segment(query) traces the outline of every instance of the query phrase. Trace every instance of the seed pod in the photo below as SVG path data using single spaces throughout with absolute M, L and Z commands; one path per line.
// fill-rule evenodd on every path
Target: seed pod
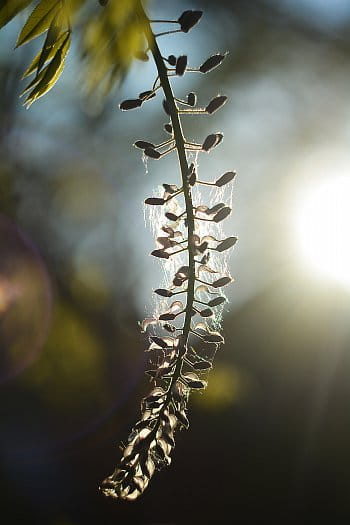
M 153 291 L 158 295 L 165 297 L 170 297 L 174 294 L 169 290 L 165 289 L 157 289 Z
M 177 192 L 179 188 L 175 185 L 171 185 L 164 183 L 163 182 L 163 187 L 166 192 L 170 194 L 173 194 Z
M 220 344 L 224 343 L 224 338 L 217 332 L 211 332 L 213 333 L 203 335 L 203 339 L 204 341 L 210 343 Z
M 223 134 L 219 133 L 215 133 L 217 134 L 211 134 L 207 136 L 202 145 L 202 150 L 208 152 L 215 147 L 221 142 L 223 138 Z
M 167 331 L 171 333 L 174 333 L 176 331 L 176 327 L 168 323 L 165 323 L 163 326 L 163 328 Z
M 201 317 L 211 317 L 213 315 L 213 311 L 209 308 L 208 308 L 206 309 L 205 309 L 201 311 L 200 312 Z
M 231 208 L 229 207 L 224 207 L 219 210 L 217 214 L 213 217 L 213 221 L 217 223 L 218 223 L 225 219 L 231 212 Z
M 207 73 L 220 65 L 225 58 L 227 53 L 223 54 L 225 55 L 220 54 L 216 54 L 211 56 L 199 67 L 199 71 L 203 73 Z
M 205 110 L 208 114 L 212 114 L 215 112 L 225 104 L 227 100 L 227 96 L 218 96 L 213 99 L 210 102 L 205 109 Z
M 151 253 L 151 255 L 155 256 L 155 257 L 167 259 L 170 257 L 169 253 L 168 253 L 163 250 L 157 249 L 158 250 L 153 250 Z
M 194 186 L 196 184 L 197 176 L 196 171 L 194 171 L 189 175 L 188 180 L 188 182 L 190 186 Z
M 134 145 L 136 147 L 145 150 L 143 149 L 149 148 L 154 149 L 155 147 L 155 145 L 151 143 L 146 141 L 139 140 L 135 142 Z
M 166 214 L 165 212 L 166 219 L 167 217 L 170 221 L 174 221 L 174 222 L 178 220 L 178 216 L 173 213 L 169 212 L 167 212 Z
M 164 205 L 165 201 L 164 199 L 160 198 L 148 198 L 145 200 L 145 204 L 152 205 Z
M 155 159 L 159 159 L 161 156 L 160 152 L 159 152 L 153 148 L 149 147 L 148 147 L 144 149 L 144 154 L 149 157 Z
M 150 99 L 155 97 L 156 95 L 157 94 L 153 91 L 151 90 L 147 90 L 149 91 L 145 91 L 139 94 L 139 98 L 142 100 L 150 100 Z
M 236 172 L 232 171 L 230 171 L 225 173 L 215 182 L 215 184 L 216 186 L 221 187 L 233 180 L 236 175 Z
M 128 110 L 135 109 L 141 106 L 142 104 L 142 100 L 140 99 L 127 99 L 120 103 L 119 108 L 120 106 L 120 109 L 125 111 Z
M 232 278 L 231 278 L 227 276 L 225 277 L 223 277 L 212 283 L 211 282 L 211 286 L 215 288 L 219 288 L 224 286 L 232 282 Z
M 176 63 L 176 75 L 181 76 L 184 74 L 187 66 L 187 56 L 185 55 L 181 55 L 183 56 L 179 56 Z
M 215 251 L 222 252 L 230 248 L 235 245 L 237 241 L 237 237 L 229 237 L 223 241 L 219 244 L 217 246 Z
M 168 60 L 169 65 L 174 66 L 176 65 L 176 61 L 177 61 L 176 57 L 173 55 L 169 55 L 167 60 Z
M 197 101 L 197 97 L 195 93 L 191 92 L 190 92 L 187 97 L 187 104 L 190 106 L 194 107 L 196 105 Z
M 164 126 L 164 130 L 168 133 L 172 135 L 173 133 L 173 129 L 171 124 L 167 123 Z
M 226 205 L 223 203 L 219 203 L 215 205 L 212 208 L 208 208 L 205 212 L 207 215 L 211 215 L 217 212 Z
M 222 296 L 213 299 L 208 302 L 208 306 L 213 307 L 215 307 L 222 304 L 222 303 L 226 302 L 226 298 Z
M 186 33 L 188 33 L 192 27 L 193 27 L 197 24 L 201 17 L 203 13 L 202 11 L 189 10 L 185 10 L 178 19 L 178 23 L 179 23 L 182 31 Z
M 176 316 L 172 313 L 167 312 L 163 314 L 162 313 L 159 317 L 159 320 L 169 321 L 174 320 Z
M 198 380 L 190 380 L 185 382 L 187 383 L 187 384 L 190 388 L 195 389 L 201 389 L 206 388 L 207 384 L 207 382 L 206 381 Z
M 206 361 L 198 361 L 200 362 L 196 362 L 192 365 L 195 370 L 208 370 L 212 368 L 212 364 L 210 362 Z
M 163 103 L 164 112 L 165 110 L 166 114 L 170 116 L 171 114 L 168 103 L 164 98 L 162 105 Z
M 162 338 L 156 336 L 152 336 L 151 339 L 156 345 L 161 347 L 162 348 L 168 348 L 168 342 Z

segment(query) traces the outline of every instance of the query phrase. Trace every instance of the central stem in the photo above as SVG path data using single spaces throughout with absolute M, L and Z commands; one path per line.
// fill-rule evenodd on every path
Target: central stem
M 149 20 L 140 2 L 140 14 L 145 21 L 147 29 L 145 34 L 156 65 L 160 81 L 168 107 L 172 124 L 176 148 L 179 161 L 181 174 L 187 219 L 188 239 L 188 263 L 189 269 L 186 308 L 181 344 L 178 359 L 169 390 L 169 402 L 171 394 L 171 388 L 175 383 L 181 372 L 183 360 L 191 326 L 192 311 L 194 299 L 195 275 L 195 258 L 193 238 L 195 225 L 191 189 L 188 178 L 188 165 L 185 148 L 185 140 L 178 111 L 170 82 L 168 76 L 168 72 L 156 40 L 151 28 Z

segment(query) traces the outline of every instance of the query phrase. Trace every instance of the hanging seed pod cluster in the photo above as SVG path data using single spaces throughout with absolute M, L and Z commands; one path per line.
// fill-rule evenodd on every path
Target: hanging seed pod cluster
M 232 248 L 238 239 L 234 236 L 222 237 L 220 225 L 231 213 L 231 207 L 224 202 L 207 204 L 195 201 L 195 194 L 200 186 L 220 189 L 233 182 L 235 171 L 227 171 L 211 181 L 201 180 L 198 174 L 197 158 L 202 154 L 207 154 L 220 145 L 223 139 L 222 132 L 213 132 L 198 142 L 190 142 L 185 138 L 180 119 L 182 115 L 212 115 L 226 103 L 228 97 L 218 94 L 203 108 L 197 107 L 197 97 L 192 91 L 184 101 L 175 97 L 170 82 L 171 76 L 181 77 L 188 73 L 207 74 L 222 63 L 226 54 L 214 54 L 197 68 L 189 68 L 187 55 L 163 57 L 158 46 L 158 36 L 180 31 L 187 33 L 197 24 L 202 15 L 201 11 L 186 10 L 176 21 L 169 21 L 169 24 L 177 24 L 177 30 L 156 34 L 152 31 L 152 24 L 158 22 L 148 20 L 140 3 L 140 17 L 146 20 L 148 25 L 146 53 L 152 53 L 157 69 L 157 77 L 152 87 L 135 98 L 123 101 L 119 108 L 124 111 L 137 109 L 161 92 L 163 96 L 161 102 L 168 121 L 164 124 L 165 140 L 159 144 L 140 138 L 134 144 L 145 157 L 158 160 L 172 152 L 176 155 L 180 170 L 180 181 L 169 180 L 164 183 L 162 194 L 145 199 L 146 206 L 161 207 L 163 220 L 152 257 L 174 261 L 175 270 L 168 287 L 159 288 L 154 291 L 161 301 L 162 309 L 156 317 L 145 319 L 140 325 L 148 342 L 147 351 L 150 356 L 150 368 L 147 372 L 153 385 L 151 390 L 141 403 L 141 418 L 132 429 L 122 453 L 122 457 L 114 472 L 102 484 L 101 490 L 105 495 L 126 500 L 134 500 L 142 494 L 156 471 L 170 464 L 177 430 L 188 429 L 187 406 L 190 392 L 206 389 L 208 371 L 213 367 L 213 359 L 217 349 L 224 340 L 215 323 L 215 312 L 227 301 L 221 289 L 232 282 L 230 275 L 220 273 L 216 262 L 223 252 Z

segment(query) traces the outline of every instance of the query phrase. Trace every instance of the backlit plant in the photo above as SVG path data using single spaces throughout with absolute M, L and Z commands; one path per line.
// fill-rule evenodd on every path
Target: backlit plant
M 198 67 L 189 67 L 187 55 L 163 57 L 156 41 L 161 35 L 179 32 L 188 33 L 201 19 L 202 11 L 187 10 L 176 20 L 149 20 L 140 0 L 125 2 L 101 0 L 102 12 L 99 16 L 91 18 L 90 1 L 76 0 L 72 2 L 40 0 L 19 35 L 17 46 L 23 45 L 44 32 L 46 36 L 43 47 L 25 72 L 24 77 L 35 75 L 25 90 L 27 106 L 46 93 L 59 78 L 71 42 L 72 22 L 84 20 L 83 47 L 91 73 L 90 89 L 102 86 L 105 92 L 114 84 L 118 76 L 125 71 L 133 58 L 147 60 L 152 56 L 157 69 L 157 76 L 152 86 L 134 98 L 125 100 L 120 105 L 120 109 L 125 111 L 139 108 L 161 92 L 163 108 L 168 120 L 164 125 L 165 140 L 159 144 L 140 138 L 133 144 L 141 150 L 144 157 L 158 160 L 173 152 L 177 155 L 181 181 L 165 180 L 160 194 L 147 198 L 144 203 L 155 211 L 160 223 L 152 256 L 164 260 L 170 279 L 165 286 L 154 291 L 160 302 L 157 314 L 139 323 L 148 343 L 146 351 L 150 354 L 150 368 L 147 372 L 153 387 L 141 403 L 141 418 L 133 427 L 122 452 L 122 458 L 112 474 L 103 481 L 101 489 L 106 496 L 134 501 L 146 488 L 155 471 L 170 464 L 177 430 L 188 429 L 187 406 L 190 392 L 204 390 L 217 348 L 225 341 L 219 331 L 221 311 L 226 299 L 220 290 L 232 281 L 226 270 L 224 252 L 236 244 L 236 236 L 223 237 L 220 223 L 231 214 L 230 202 L 222 202 L 226 186 L 233 181 L 236 172 L 230 171 L 220 174 L 211 181 L 203 181 L 199 175 L 198 167 L 200 155 L 209 153 L 223 141 L 223 134 L 217 130 L 195 143 L 184 136 L 181 115 L 211 115 L 226 103 L 227 97 L 218 93 L 205 107 L 198 107 L 196 94 L 192 92 L 183 99 L 175 97 L 170 81 L 171 77 L 181 77 L 187 73 L 208 74 L 225 60 L 226 53 L 213 54 Z M 0 28 L 33 1 L 29 0 L 1 0 L 0 5 Z M 156 34 L 152 29 L 157 22 L 175 24 L 175 29 Z M 207 197 L 209 203 L 203 204 L 201 190 Z M 105 45 L 97 48 L 95 43 L 102 40 Z

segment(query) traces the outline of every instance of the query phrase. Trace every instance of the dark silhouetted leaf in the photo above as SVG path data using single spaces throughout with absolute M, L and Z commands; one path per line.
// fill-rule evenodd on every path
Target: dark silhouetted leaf
M 187 66 L 187 56 L 185 55 L 181 55 L 183 56 L 179 56 L 176 63 L 176 70 L 175 68 L 176 75 L 181 76 L 184 74 Z
M 218 96 L 213 99 L 210 102 L 205 109 L 207 113 L 212 114 L 215 112 L 225 104 L 227 100 L 227 96 Z
M 173 294 L 170 290 L 164 289 L 157 289 L 153 292 L 160 296 L 167 297 L 171 297 Z
M 123 111 L 135 109 L 141 106 L 143 101 L 142 100 L 138 98 L 139 99 L 128 99 L 121 102 L 119 106 L 122 111 L 123 109 Z
M 161 156 L 160 152 L 159 152 L 153 148 L 149 147 L 148 147 L 144 149 L 144 154 L 149 157 L 155 159 L 159 159 Z
M 225 219 L 231 212 L 231 208 L 229 207 L 222 207 L 218 212 L 213 218 L 213 221 L 217 223 L 218 223 Z
M 164 205 L 165 202 L 164 199 L 160 198 L 156 198 L 151 197 L 153 198 L 148 198 L 145 200 L 145 204 L 152 205 Z
M 216 251 L 221 252 L 222 252 L 230 248 L 235 245 L 237 241 L 237 237 L 229 237 L 223 241 L 216 247 Z
M 207 73 L 215 68 L 220 65 L 226 56 L 226 54 L 222 55 L 223 54 L 215 54 L 210 57 L 199 67 L 199 71 L 203 73 Z
M 168 259 L 170 255 L 166 252 L 163 250 L 157 249 L 152 251 L 151 254 L 152 255 L 156 257 L 161 258 Z
M 203 12 L 201 11 L 189 10 L 185 10 L 178 19 L 178 21 L 180 25 L 182 31 L 186 33 L 192 28 L 196 25 L 202 16 Z
M 215 307 L 222 304 L 222 303 L 226 302 L 226 298 L 224 297 L 218 297 L 213 299 L 208 302 L 208 306 L 213 307 Z
M 188 105 L 193 107 L 195 106 L 197 101 L 197 98 L 195 94 L 196 93 L 190 92 L 187 97 L 187 103 Z
M 136 147 L 142 149 L 150 148 L 154 149 L 155 147 L 155 145 L 151 143 L 146 141 L 139 140 L 134 143 L 135 148 Z
M 216 186 L 221 187 L 225 185 L 234 179 L 236 172 L 230 171 L 225 173 L 215 182 Z
M 207 382 L 202 380 L 188 380 L 190 381 L 186 381 L 188 386 L 193 389 L 201 389 L 206 388 L 207 384 Z
M 224 286 L 232 282 L 232 278 L 231 278 L 227 276 L 225 277 L 223 277 L 215 281 L 211 284 L 212 287 L 219 288 Z

